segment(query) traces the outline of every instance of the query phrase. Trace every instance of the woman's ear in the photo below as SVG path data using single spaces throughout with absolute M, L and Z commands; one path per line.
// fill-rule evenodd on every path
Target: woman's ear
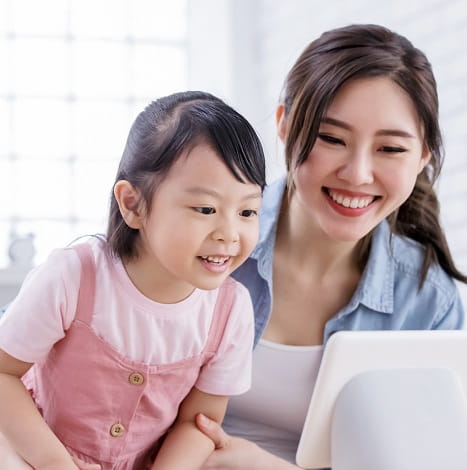
M 432 156 L 430 151 L 425 145 L 424 147 L 419 164 L 418 173 L 419 174 L 422 172 L 425 167 L 429 162 Z
M 141 211 L 141 197 L 139 191 L 133 187 L 133 186 L 128 180 L 120 180 L 115 183 L 113 191 L 116 200 L 118 204 L 121 215 L 125 222 L 130 228 L 137 229 L 141 228 L 143 219 L 143 215 Z
M 282 104 L 279 104 L 276 110 L 276 117 L 277 133 L 282 142 L 285 144 L 285 142 L 287 131 L 287 127 L 284 104 L 280 103 Z

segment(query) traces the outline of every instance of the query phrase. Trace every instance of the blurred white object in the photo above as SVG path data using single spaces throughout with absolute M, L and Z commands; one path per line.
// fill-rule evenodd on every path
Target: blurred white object
M 35 254 L 34 239 L 34 235 L 32 233 L 22 236 L 11 235 L 11 241 L 8 250 L 8 255 L 11 263 L 5 268 L 0 270 L 0 307 L 11 301 L 15 296 L 19 290 L 24 279 L 28 272 L 32 268 Z
M 297 464 L 302 468 L 316 468 L 331 467 L 335 470 L 407 470 L 467 470 L 467 369 L 465 359 L 467 355 L 467 332 L 460 330 L 425 330 L 415 331 L 387 330 L 383 331 L 338 331 L 330 337 L 325 347 L 297 452 Z M 345 404 L 351 398 L 352 404 L 341 409 L 338 426 L 335 430 L 338 397 L 354 377 L 360 377 L 341 401 Z M 457 389 L 446 375 L 445 370 L 455 373 L 459 382 Z M 365 421 L 349 418 L 351 413 L 357 413 Z M 370 440 L 379 443 L 370 445 L 371 451 L 363 451 Z M 373 392 L 373 385 L 388 392 Z M 432 381 L 430 387 L 421 385 L 424 380 Z M 398 428 L 403 426 L 408 430 L 402 435 Z M 357 397 L 356 390 L 369 392 Z M 389 436 L 390 432 L 398 435 L 402 440 Z M 358 452 L 356 439 L 363 445 Z M 373 463 L 375 458 L 382 461 L 377 464 Z M 404 409 L 414 411 L 410 415 Z M 425 370 L 429 376 L 422 375 Z M 429 421 L 434 425 L 427 427 Z M 424 439 L 423 445 L 418 439 Z
M 467 466 L 467 403 L 460 377 L 455 371 L 447 368 L 426 368 L 409 368 L 370 370 L 356 375 L 344 386 L 336 400 L 332 424 L 332 466 L 334 470 L 417 470 L 465 470 Z
M 10 260 L 10 265 L 14 267 L 31 269 L 35 253 L 34 240 L 34 234 L 30 233 L 26 235 L 21 237 L 17 236 L 12 236 L 12 240 L 9 247 L 8 253 Z

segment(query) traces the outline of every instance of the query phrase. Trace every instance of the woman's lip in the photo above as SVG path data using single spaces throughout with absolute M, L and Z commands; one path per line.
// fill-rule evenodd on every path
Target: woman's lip
M 367 194 L 363 197 L 360 192 L 358 197 L 354 195 L 358 193 L 352 193 L 348 191 L 344 195 L 344 192 L 336 191 L 335 190 L 331 196 L 331 190 L 324 188 L 323 192 L 326 197 L 326 199 L 334 211 L 341 215 L 348 217 L 357 217 L 363 215 L 372 209 L 374 204 L 381 196 L 370 196 Z
M 323 191 L 324 191 L 329 195 L 330 193 L 339 194 L 343 196 L 349 197 L 352 198 L 377 198 L 381 196 L 365 192 L 359 192 L 342 189 L 335 188 L 329 187 L 323 187 Z

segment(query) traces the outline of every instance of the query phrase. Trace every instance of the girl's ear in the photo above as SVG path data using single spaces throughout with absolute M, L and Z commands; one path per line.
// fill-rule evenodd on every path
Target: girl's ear
M 284 104 L 280 103 L 282 104 L 279 104 L 276 110 L 276 117 L 277 133 L 282 142 L 285 144 L 286 135 L 287 131 L 287 127 Z
M 141 209 L 141 199 L 139 191 L 133 187 L 129 181 L 125 180 L 120 180 L 115 183 L 113 191 L 114 195 L 119 207 L 120 212 L 125 222 L 130 228 L 137 229 L 141 228 L 143 219 L 143 215 Z

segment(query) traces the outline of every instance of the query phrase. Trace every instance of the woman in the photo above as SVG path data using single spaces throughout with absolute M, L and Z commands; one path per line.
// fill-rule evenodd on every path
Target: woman
M 325 33 L 306 48 L 288 74 L 276 115 L 279 136 L 285 145 L 287 176 L 269 186 L 264 193 L 259 244 L 246 263 L 233 274 L 249 288 L 257 317 L 252 390 L 232 400 L 222 429 L 203 416 L 198 416 L 198 426 L 216 442 L 217 450 L 208 459 L 202 469 L 294 469 L 295 454 L 324 345 L 332 333 L 339 330 L 424 329 L 458 329 L 462 327 L 464 312 L 454 279 L 467 283 L 467 277 L 456 268 L 439 221 L 439 203 L 433 187 L 442 165 L 442 144 L 438 119 L 438 100 L 435 80 L 427 57 L 404 37 L 378 25 L 352 25 Z

